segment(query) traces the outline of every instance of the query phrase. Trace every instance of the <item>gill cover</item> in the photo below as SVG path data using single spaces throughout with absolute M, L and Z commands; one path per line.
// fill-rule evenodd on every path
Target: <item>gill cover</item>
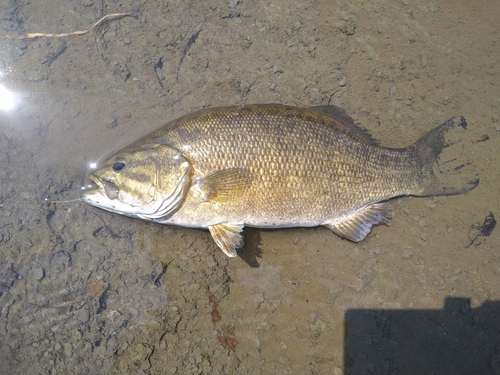
M 182 203 L 190 184 L 190 177 L 192 168 L 190 162 L 176 149 L 166 145 L 152 145 L 127 152 L 120 152 L 110 157 L 95 170 L 90 173 L 88 178 L 96 184 L 98 189 L 83 192 L 83 198 L 91 204 L 110 211 L 149 220 L 155 220 L 169 216 L 179 208 Z

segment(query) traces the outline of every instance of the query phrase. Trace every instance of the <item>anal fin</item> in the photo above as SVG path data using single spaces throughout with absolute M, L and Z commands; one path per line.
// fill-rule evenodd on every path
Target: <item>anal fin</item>
M 242 223 L 222 223 L 210 226 L 207 226 L 213 238 L 216 243 L 228 257 L 237 257 L 236 248 L 240 248 L 243 244 L 243 238 L 240 232 L 243 230 L 244 224 Z
M 344 217 L 341 221 L 323 224 L 339 236 L 344 237 L 354 242 L 360 242 L 370 233 L 372 226 L 381 223 L 388 225 L 392 214 L 390 203 L 384 202 L 382 203 L 377 203 L 366 206 Z

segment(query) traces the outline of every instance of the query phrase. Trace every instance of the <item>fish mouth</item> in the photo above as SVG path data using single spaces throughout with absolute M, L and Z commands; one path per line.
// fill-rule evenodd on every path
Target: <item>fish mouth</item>
M 92 183 L 82 187 L 83 194 L 83 198 L 98 195 L 105 197 L 111 200 L 118 198 L 119 194 L 119 189 L 116 184 L 108 180 L 103 179 L 91 173 L 87 177 Z

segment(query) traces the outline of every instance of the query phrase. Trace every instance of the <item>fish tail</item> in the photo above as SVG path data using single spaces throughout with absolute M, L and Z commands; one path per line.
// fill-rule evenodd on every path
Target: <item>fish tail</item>
M 459 118 L 452 118 L 423 136 L 407 149 L 419 165 L 421 178 L 419 182 L 420 191 L 416 195 L 421 196 L 444 195 L 450 195 L 461 194 L 473 189 L 480 183 L 469 160 L 465 151 L 467 143 L 463 135 L 468 124 L 463 116 Z

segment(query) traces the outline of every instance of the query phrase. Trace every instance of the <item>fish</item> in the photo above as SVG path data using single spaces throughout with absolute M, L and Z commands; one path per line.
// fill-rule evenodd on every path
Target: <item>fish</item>
M 467 155 L 466 120 L 462 117 L 453 118 L 438 126 L 406 148 L 391 148 L 382 146 L 352 120 L 342 109 L 333 106 L 298 107 L 275 104 L 250 105 L 207 108 L 183 116 L 142 137 L 108 157 L 87 173 L 90 184 L 83 188 L 82 199 L 95 207 L 120 214 L 157 223 L 208 230 L 216 244 L 228 257 L 235 257 L 243 244 L 242 229 L 246 226 L 260 228 L 314 227 L 325 226 L 339 236 L 355 242 L 362 241 L 376 224 L 389 224 L 392 214 L 389 199 L 400 196 L 433 196 L 463 194 L 480 184 Z

